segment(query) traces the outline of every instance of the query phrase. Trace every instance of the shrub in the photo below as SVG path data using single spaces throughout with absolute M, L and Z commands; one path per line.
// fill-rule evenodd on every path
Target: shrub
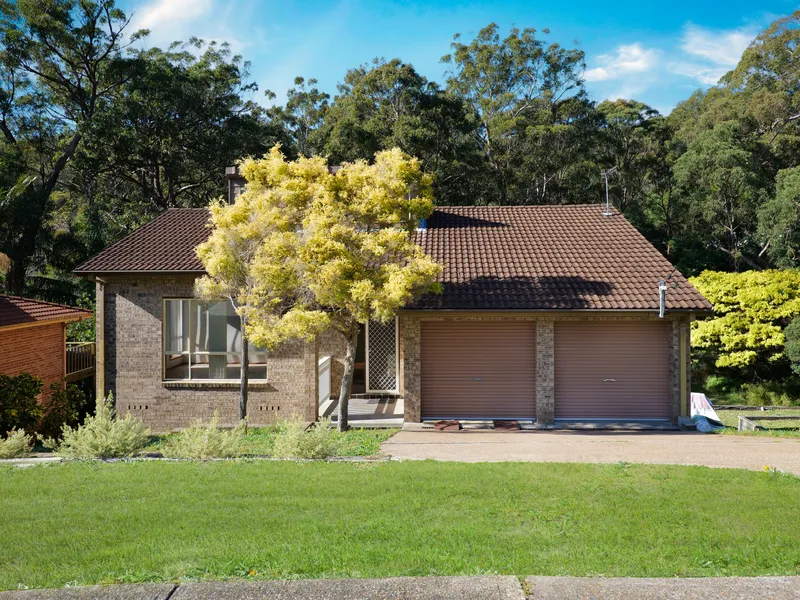
M 0 459 L 18 458 L 26 456 L 31 450 L 33 442 L 33 437 L 27 434 L 21 429 L 17 429 L 9 432 L 7 439 L 0 438 Z
M 785 347 L 786 353 L 791 363 L 792 370 L 796 373 L 800 374 L 800 318 L 794 318 L 784 330 Z
M 741 396 L 744 403 L 749 406 L 790 406 L 797 403 L 797 396 L 791 392 L 795 392 L 790 385 L 778 382 L 764 382 L 756 384 L 743 384 L 741 390 Z
M 280 422 L 277 427 L 278 432 L 275 438 L 273 448 L 273 456 L 280 458 L 320 459 L 335 455 L 339 448 L 339 437 L 336 431 L 330 427 L 330 419 L 321 419 L 310 429 L 306 430 L 305 424 L 300 417 L 294 416 L 289 420 Z
M 22 373 L 14 377 L 0 374 L 0 434 L 16 429 L 23 429 L 32 432 L 43 411 L 37 397 L 42 388 L 42 382 L 39 378 L 26 373 Z
M 73 427 L 79 424 L 79 414 L 86 402 L 86 398 L 82 390 L 76 384 L 70 384 L 65 388 L 54 382 L 51 386 L 51 395 L 49 400 L 45 402 L 43 409 L 44 414 L 37 425 L 37 433 L 44 438 L 60 438 L 64 426 Z
M 83 425 L 73 429 L 66 425 L 62 428 L 62 441 L 56 450 L 59 455 L 70 458 L 86 459 L 91 458 L 116 458 L 130 456 L 141 450 L 149 443 L 150 431 L 139 419 L 128 414 L 122 419 L 116 418 L 111 393 L 108 399 L 98 406 L 97 415 L 88 417 Z
M 243 420 L 233 429 L 221 429 L 218 425 L 218 415 L 216 411 L 209 422 L 198 419 L 167 443 L 164 449 L 164 455 L 173 458 L 190 458 L 195 459 L 226 458 L 234 456 L 240 452 L 245 431 L 246 424 Z

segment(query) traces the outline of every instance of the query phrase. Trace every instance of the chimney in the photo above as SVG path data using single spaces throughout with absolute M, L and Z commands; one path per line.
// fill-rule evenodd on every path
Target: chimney
M 233 204 L 238 197 L 244 190 L 246 183 L 245 178 L 240 174 L 238 166 L 228 166 L 225 171 L 228 184 L 228 200 L 229 204 Z

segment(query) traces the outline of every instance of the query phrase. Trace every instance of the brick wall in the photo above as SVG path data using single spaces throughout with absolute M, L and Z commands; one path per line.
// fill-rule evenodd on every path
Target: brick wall
M 537 326 L 537 343 L 535 363 L 530 366 L 537 371 L 536 396 L 536 418 L 541 423 L 552 423 L 554 418 L 554 321 L 638 321 L 657 320 L 658 316 L 629 314 L 611 315 L 604 313 L 515 313 L 484 315 L 472 313 L 452 314 L 416 313 L 410 311 L 400 314 L 400 333 L 403 350 L 402 365 L 404 380 L 405 421 L 418 423 L 421 419 L 421 367 L 420 363 L 421 321 L 535 321 Z M 670 420 L 676 422 L 681 410 L 681 388 L 687 396 L 691 388 L 690 364 L 689 317 L 684 315 L 669 315 L 668 320 L 668 338 L 670 357 L 668 368 L 670 373 Z M 685 362 L 684 366 L 685 380 L 681 382 L 680 359 L 680 329 L 684 329 Z
M 216 409 L 223 424 L 234 424 L 238 418 L 238 383 L 162 382 L 162 326 L 163 298 L 188 298 L 193 296 L 194 276 L 149 275 L 136 277 L 107 276 L 105 286 L 105 390 L 113 392 L 119 414 L 134 413 L 155 431 L 162 432 L 184 427 L 199 418 L 208 419 Z M 268 358 L 268 378 L 267 382 L 251 383 L 248 402 L 249 423 L 254 426 L 269 424 L 296 413 L 309 422 L 317 417 L 317 344 L 290 343 L 271 353 Z
M 24 372 L 39 377 L 43 383 L 43 391 L 39 399 L 44 400 L 50 397 L 49 387 L 54 382 L 63 382 L 64 374 L 64 323 L 59 322 L 38 325 L 4 331 L 0 330 L 0 373 L 14 376 Z

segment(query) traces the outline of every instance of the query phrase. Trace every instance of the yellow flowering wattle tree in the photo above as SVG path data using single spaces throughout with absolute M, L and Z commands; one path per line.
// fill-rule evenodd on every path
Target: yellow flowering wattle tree
M 786 360 L 784 329 L 795 316 L 800 315 L 800 270 L 767 270 L 732 273 L 707 271 L 689 281 L 714 305 L 715 317 L 694 323 L 692 334 L 692 345 L 697 352 L 716 367 L 756 373 L 759 368 L 766 369 Z
M 276 145 L 263 159 L 246 159 L 240 169 L 248 183 L 245 191 L 232 207 L 220 206 L 212 209 L 213 237 L 197 250 L 209 274 L 197 287 L 204 294 L 224 294 L 233 302 L 243 320 L 243 328 L 252 342 L 268 349 L 290 340 L 310 339 L 331 327 L 346 340 L 345 370 L 339 394 L 338 427 L 342 430 L 348 427 L 348 403 L 351 392 L 357 339 L 360 327 L 371 320 L 389 321 L 404 306 L 425 292 L 438 290 L 436 280 L 442 269 L 413 242 L 412 231 L 433 211 L 432 177 L 422 172 L 419 161 L 396 149 L 377 153 L 373 162 L 360 161 L 342 164 L 334 173 L 329 170 L 323 158 L 317 157 L 287 161 Z M 231 278 L 233 284 L 220 286 L 221 274 Z M 238 292 L 231 294 L 225 291 L 230 287 Z M 238 243 L 242 237 L 249 241 L 245 244 Z
M 327 317 L 324 312 L 311 309 L 301 296 L 303 271 L 297 260 L 297 247 L 296 231 L 301 221 L 302 210 L 312 199 L 313 182 L 318 175 L 328 172 L 321 160 L 286 163 L 276 150 L 263 161 L 270 163 L 276 178 L 266 181 L 254 180 L 243 194 L 232 204 L 216 201 L 211 204 L 209 225 L 212 230 L 208 240 L 197 247 L 196 252 L 208 275 L 197 280 L 195 292 L 198 297 L 211 301 L 225 299 L 230 301 L 241 320 L 242 348 L 239 405 L 239 418 L 244 419 L 247 413 L 248 365 L 248 341 L 267 349 L 272 349 L 288 338 L 310 339 L 325 326 Z

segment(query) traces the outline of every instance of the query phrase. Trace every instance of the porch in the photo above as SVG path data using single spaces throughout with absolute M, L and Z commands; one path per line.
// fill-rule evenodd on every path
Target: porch
M 402 427 L 404 420 L 404 403 L 403 398 L 395 395 L 361 394 L 354 394 L 349 401 L 348 409 L 348 416 L 351 427 L 360 428 L 387 428 Z M 330 417 L 333 423 L 337 423 L 338 399 L 333 398 L 320 405 L 319 412 L 319 417 Z

